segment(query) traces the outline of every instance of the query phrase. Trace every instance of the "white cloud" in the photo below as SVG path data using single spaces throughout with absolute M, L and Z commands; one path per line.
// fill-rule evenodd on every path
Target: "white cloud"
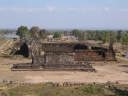
M 77 8 L 69 8 L 66 10 L 71 11 L 77 11 L 79 9 Z
M 41 12 L 53 12 L 57 9 L 55 7 L 51 7 L 41 8 L 26 8 L 18 7 L 14 7 L 8 8 L 10 7 L 6 8 L 8 7 L 4 8 L 0 8 L 0 12 L 26 12 L 30 13 Z
M 87 14 L 91 12 L 100 12 L 104 9 L 99 7 L 98 8 L 96 7 L 79 7 L 77 8 L 67 8 L 67 11 L 71 12 L 84 13 L 86 14 L 87 12 Z
M 95 8 L 97 7 L 70 7 L 66 8 L 62 7 L 64 8 L 51 6 L 47 6 L 45 7 L 38 7 L 40 8 L 36 7 L 35 8 L 33 7 L 34 8 L 27 7 L 29 8 L 25 7 L 27 8 L 17 7 L 4 7 L 6 8 L 2 7 L 0 8 L 0 12 L 8 12 L 23 13 L 37 13 L 44 12 L 48 13 L 49 11 L 49 13 L 58 12 L 77 12 L 81 13 L 92 12 L 105 11 L 106 12 L 113 11 L 124 12 L 128 12 L 128 9 L 125 9 L 121 8 L 123 9 L 119 8 L 121 9 L 117 9 L 106 7 L 102 7 L 104 8 L 99 7 Z
M 121 12 L 128 12 L 128 11 L 127 7 L 126 9 L 120 9 Z
M 18 8 L 14 7 L 8 8 L 10 7 L 6 8 L 8 7 L 4 8 L 0 8 L 0 11 L 3 12 L 22 12 L 23 11 L 24 12 L 28 10 L 27 8 Z
M 52 6 L 48 6 L 47 9 L 49 12 L 53 12 L 57 9 L 56 8 Z
M 106 12 L 110 11 L 110 8 L 109 7 L 105 7 L 104 9 Z

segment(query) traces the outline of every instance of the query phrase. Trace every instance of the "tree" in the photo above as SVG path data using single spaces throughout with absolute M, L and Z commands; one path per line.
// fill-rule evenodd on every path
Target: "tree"
M 121 39 L 122 47 L 124 49 L 128 49 L 128 32 L 127 32 L 125 33 L 124 33 Z
M 124 35 L 122 37 L 122 44 L 127 45 L 128 45 L 128 33 L 124 33 Z
M 86 40 L 92 40 L 92 38 L 93 32 L 90 30 L 85 31 L 87 32 L 86 38 L 88 39 Z
M 45 39 L 47 37 L 48 33 L 45 29 L 41 29 L 43 30 L 40 30 L 39 34 L 41 39 Z
M 72 29 L 72 34 L 73 36 L 78 37 L 80 36 L 80 31 L 78 29 L 74 29 L 73 31 Z
M 21 39 L 29 37 L 29 31 L 27 27 L 25 26 L 22 26 L 18 27 L 16 34 L 16 35 L 20 36 Z
M 61 37 L 61 33 L 59 32 L 55 32 L 53 36 L 53 38 L 60 38 Z
M 39 39 L 40 37 L 40 28 L 36 26 L 33 26 L 30 30 L 31 37 L 35 39 Z
M 116 35 L 117 42 L 120 42 L 121 41 L 122 31 L 120 30 L 118 31 L 117 32 L 117 37 Z
M 76 37 L 77 38 L 79 39 L 77 40 L 85 40 L 86 37 L 84 32 L 79 32 L 81 31 L 77 29 L 73 29 L 75 30 L 72 30 L 72 35 Z
M 109 42 L 110 38 L 110 31 L 103 31 L 102 41 L 105 42 L 103 43 Z

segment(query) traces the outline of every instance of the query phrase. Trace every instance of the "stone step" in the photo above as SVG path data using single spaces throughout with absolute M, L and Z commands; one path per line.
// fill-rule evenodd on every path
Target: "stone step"
M 34 65 L 27 63 L 29 64 L 14 64 L 12 68 L 10 69 L 13 71 L 63 71 L 67 70 L 68 71 L 73 71 L 71 70 L 76 71 L 74 70 L 79 71 L 89 71 L 94 72 L 95 70 L 96 69 L 92 68 L 92 66 L 88 65 L 76 65 L 78 64 L 72 65 L 62 65 L 64 66 L 60 65 L 56 64 L 57 65 L 51 65 L 53 64 L 49 65 L 42 66 L 38 65 Z

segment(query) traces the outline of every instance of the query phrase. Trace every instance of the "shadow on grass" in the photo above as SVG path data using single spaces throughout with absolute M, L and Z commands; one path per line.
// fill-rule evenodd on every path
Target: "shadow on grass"
M 114 92 L 115 92 L 117 96 L 128 96 L 128 90 L 125 89 L 125 90 L 120 89 L 116 88 L 114 88 Z
M 126 65 L 120 65 L 120 67 L 127 67 L 128 69 L 128 64 Z

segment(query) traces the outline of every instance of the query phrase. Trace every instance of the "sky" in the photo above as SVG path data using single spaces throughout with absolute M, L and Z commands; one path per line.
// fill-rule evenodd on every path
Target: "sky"
M 49 29 L 128 29 L 128 0 L 0 0 L 0 28 L 16 28 L 22 25 L 30 27 L 34 26 L 38 26 L 42 28 Z

